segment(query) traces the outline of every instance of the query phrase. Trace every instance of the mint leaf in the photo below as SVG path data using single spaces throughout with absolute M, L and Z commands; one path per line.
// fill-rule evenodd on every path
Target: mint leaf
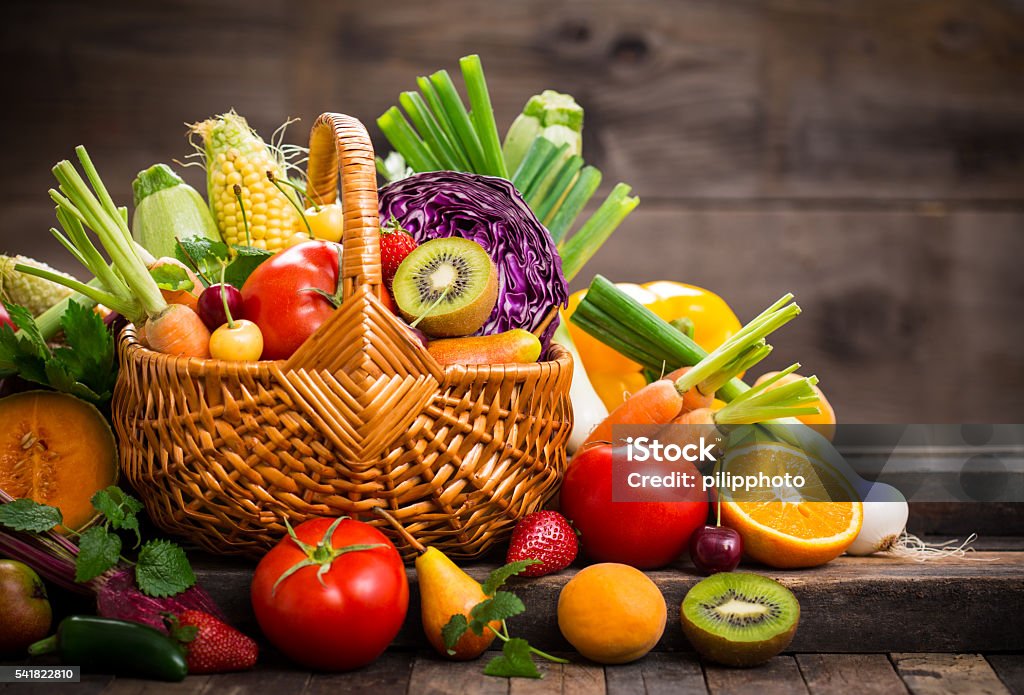
M 469 626 L 477 635 L 481 635 L 487 624 L 493 621 L 502 621 L 525 611 L 525 607 L 521 600 L 514 594 L 507 592 L 496 592 L 493 596 L 475 605 L 470 612 L 471 619 Z
M 175 257 L 202 277 L 219 277 L 221 263 L 229 261 L 230 253 L 227 243 L 218 241 L 213 241 L 205 237 L 195 236 L 184 239 L 178 239 L 175 249 Z
M 450 655 L 455 654 L 454 648 L 468 628 L 468 623 L 464 614 L 454 614 L 442 629 L 442 635 L 446 649 Z
M 530 559 L 527 559 L 509 563 L 492 571 L 482 586 L 484 593 L 489 596 L 494 594 L 497 590 L 503 586 L 508 579 L 520 573 L 530 566 L 536 564 L 540 564 L 540 560 Z
M 41 504 L 27 498 L 25 499 L 17 499 L 0 506 L 0 525 L 4 526 L 13 530 L 38 533 L 48 531 L 61 524 L 63 520 L 60 510 L 54 507 Z
M 96 493 L 91 500 L 92 506 L 104 516 L 113 528 L 134 531 L 138 542 L 141 542 L 137 513 L 142 510 L 143 506 L 141 502 L 132 496 L 125 493 L 118 486 L 111 486 Z
M 121 542 L 119 537 L 101 526 L 94 526 L 83 533 L 79 540 L 79 552 L 75 564 L 76 569 L 75 576 L 75 582 L 87 582 L 102 574 L 116 565 L 120 558 Z
M 234 259 L 227 267 L 225 271 L 225 282 L 237 288 L 241 288 L 252 272 L 261 264 L 273 255 L 270 251 L 254 247 L 234 245 L 231 247 L 235 253 Z
M 186 269 L 180 266 L 167 262 L 150 270 L 150 275 L 160 289 L 171 291 L 190 291 L 195 288 L 195 284 L 190 277 Z
M 164 540 L 153 540 L 144 544 L 139 554 L 135 570 L 136 580 L 142 593 L 152 597 L 162 598 L 178 594 L 195 584 L 196 578 L 183 550 L 175 544 Z
M 538 678 L 542 677 L 531 657 L 529 644 L 526 640 L 519 638 L 513 638 L 504 643 L 501 656 L 494 657 L 487 665 L 484 670 L 485 675 L 510 678 L 515 677 Z

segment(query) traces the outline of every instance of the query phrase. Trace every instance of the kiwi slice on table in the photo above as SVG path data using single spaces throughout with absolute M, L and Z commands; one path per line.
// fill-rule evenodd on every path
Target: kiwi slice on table
M 477 242 L 457 237 L 432 239 L 417 247 L 400 264 L 394 277 L 392 289 L 396 304 L 405 319 L 431 337 L 457 337 L 469 335 L 478 331 L 489 317 L 496 303 L 498 290 L 498 270 L 486 250 Z
M 683 600 L 680 612 L 683 631 L 697 652 L 710 661 L 730 666 L 752 666 L 765 662 L 785 649 L 790 643 L 796 631 L 800 613 L 799 603 L 791 591 L 772 579 L 751 573 L 730 572 L 714 574 L 692 587 Z

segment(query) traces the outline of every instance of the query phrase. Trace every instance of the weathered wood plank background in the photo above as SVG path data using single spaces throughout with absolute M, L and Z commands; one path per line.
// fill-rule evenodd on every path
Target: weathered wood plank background
M 806 313 L 777 337 L 774 365 L 798 359 L 817 373 L 845 422 L 1024 421 L 1024 275 L 1018 267 L 1024 254 L 1024 5 L 1018 0 L 783 0 L 712 2 L 704 0 L 596 0 L 492 2 L 395 0 L 386 4 L 321 0 L 107 2 L 23 1 L 6 2 L 0 49 L 6 105 L 0 114 L 0 137 L 5 165 L 0 173 L 0 251 L 25 251 L 70 269 L 66 255 L 48 238 L 50 165 L 86 143 L 118 199 L 128 200 L 133 173 L 154 162 L 188 155 L 184 123 L 235 107 L 266 135 L 288 116 L 302 117 L 289 139 L 301 143 L 310 120 L 323 110 L 343 110 L 371 122 L 421 75 L 441 67 L 456 69 L 458 56 L 478 51 L 484 60 L 500 127 L 507 125 L 529 95 L 548 86 L 573 93 L 586 108 L 585 156 L 605 171 L 605 182 L 628 181 L 644 202 L 588 269 L 618 280 L 680 279 L 716 289 L 747 319 L 785 290 L 795 291 Z

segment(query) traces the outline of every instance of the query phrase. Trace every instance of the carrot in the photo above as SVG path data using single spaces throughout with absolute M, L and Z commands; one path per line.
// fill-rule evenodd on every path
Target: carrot
M 676 388 L 675 382 L 663 379 L 649 384 L 632 395 L 604 419 L 590 434 L 584 442 L 583 447 L 592 442 L 605 441 L 612 442 L 613 426 L 628 424 L 662 424 L 671 421 L 679 412 L 683 405 L 683 399 Z
M 170 304 L 164 311 L 148 319 L 145 325 L 146 335 L 151 349 L 166 354 L 205 358 L 210 357 L 209 344 L 211 334 L 196 312 L 183 304 Z
M 757 317 L 715 350 L 708 354 L 695 365 L 674 371 L 669 378 L 659 379 L 636 392 L 611 413 L 588 436 L 583 445 L 596 441 L 612 441 L 612 428 L 617 425 L 665 425 L 685 411 L 710 406 L 715 392 L 736 374 L 751 367 L 766 356 L 772 350 L 765 342 L 764 337 L 796 315 L 794 307 L 785 306 L 789 299 L 784 298 Z
M 708 393 L 704 392 L 705 384 L 701 383 L 694 386 L 687 390 L 682 396 L 683 400 L 682 413 L 704 408 L 709 408 L 714 400 L 715 391 L 713 390 Z M 685 366 L 668 374 L 665 378 L 674 382 L 676 382 L 692 369 L 693 367 Z

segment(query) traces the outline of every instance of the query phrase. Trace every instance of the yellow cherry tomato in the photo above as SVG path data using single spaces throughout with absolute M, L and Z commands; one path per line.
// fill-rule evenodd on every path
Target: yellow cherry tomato
M 228 324 L 224 324 L 215 330 L 210 339 L 209 350 L 212 358 L 230 361 L 257 361 L 262 354 L 264 343 L 262 333 L 256 324 L 247 320 L 235 320 L 233 328 Z
M 700 287 L 671 281 L 655 281 L 641 285 L 630 283 L 616 283 L 617 287 L 667 322 L 687 317 L 694 325 L 693 340 L 706 351 L 712 351 L 740 329 L 741 325 L 735 314 L 724 300 L 716 294 Z M 624 401 L 624 392 L 633 393 L 645 384 L 641 366 L 589 335 L 570 321 L 568 326 L 590 380 L 607 407 L 612 410 Z M 566 316 L 570 317 L 586 294 L 585 289 L 570 296 Z
M 317 239 L 335 242 L 340 242 L 343 234 L 343 212 L 340 203 L 332 203 L 316 207 L 311 207 L 305 211 L 305 216 L 313 235 Z

